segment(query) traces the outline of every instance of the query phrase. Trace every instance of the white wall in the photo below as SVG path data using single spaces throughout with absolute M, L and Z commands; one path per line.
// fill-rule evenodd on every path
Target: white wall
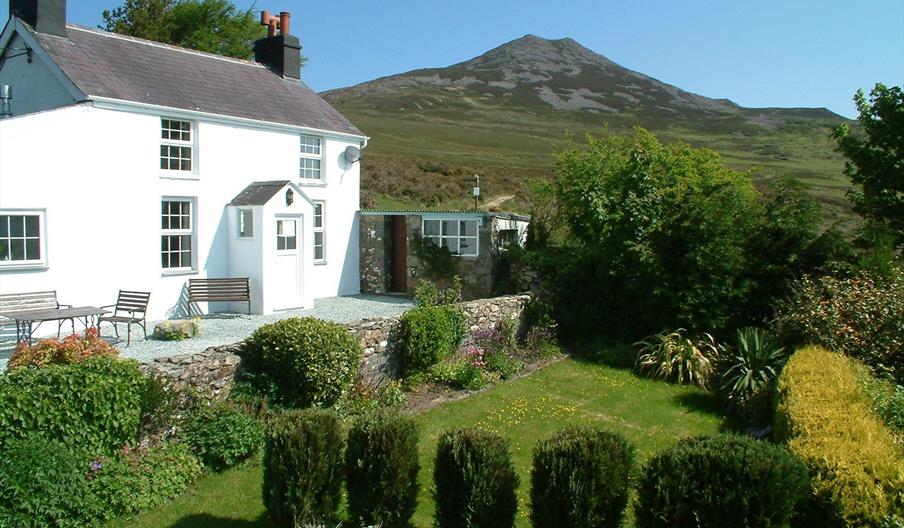
M 206 121 L 196 122 L 195 180 L 163 178 L 159 169 L 160 115 L 146 115 L 82 105 L 0 120 L 0 209 L 31 208 L 46 209 L 47 269 L 14 271 L 0 269 L 0 293 L 57 289 L 61 302 L 79 305 L 111 304 L 119 288 L 152 291 L 148 318 L 159 319 L 176 312 L 188 277 L 230 276 L 229 237 L 237 236 L 226 216 L 228 202 L 252 181 L 287 179 L 297 182 L 299 142 L 297 133 L 241 127 Z M 348 166 L 339 158 L 346 147 L 358 141 L 328 138 L 324 141 L 326 185 L 303 186 L 311 198 L 327 201 L 327 264 L 312 269 L 310 280 L 305 279 L 315 298 L 359 292 L 357 211 L 359 196 L 359 163 Z M 196 273 L 169 276 L 160 266 L 160 203 L 163 196 L 192 198 L 196 203 Z M 304 240 L 306 253 L 314 251 L 310 240 Z
M 75 100 L 60 83 L 54 75 L 45 60 L 46 56 L 40 49 L 34 49 L 31 63 L 28 62 L 26 55 L 19 55 L 25 46 L 20 35 L 14 34 L 3 55 L 18 55 L 7 60 L 0 71 L 0 84 L 10 85 L 12 93 L 11 110 L 14 116 L 51 109 L 73 104 Z

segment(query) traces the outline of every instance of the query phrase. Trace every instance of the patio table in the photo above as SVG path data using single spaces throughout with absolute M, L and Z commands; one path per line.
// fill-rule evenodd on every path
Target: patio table
M 78 319 L 83 322 L 86 329 L 92 326 L 97 326 L 97 317 L 110 312 L 106 309 L 90 306 L 33 310 L 9 313 L 4 315 L 16 321 L 17 329 L 17 342 L 26 341 L 31 345 L 33 331 L 44 321 L 53 321 L 72 320 L 73 333 L 75 329 L 74 320 Z M 33 327 L 34 322 L 39 324 Z

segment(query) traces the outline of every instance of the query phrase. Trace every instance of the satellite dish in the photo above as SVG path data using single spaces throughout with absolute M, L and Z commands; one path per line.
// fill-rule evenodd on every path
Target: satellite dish
M 344 154 L 345 158 L 348 163 L 355 163 L 361 159 L 361 152 L 359 148 L 352 146 L 348 146 L 345 150 Z

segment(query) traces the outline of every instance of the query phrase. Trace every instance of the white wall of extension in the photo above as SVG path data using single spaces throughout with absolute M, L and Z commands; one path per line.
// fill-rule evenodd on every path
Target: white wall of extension
M 189 177 L 174 177 L 160 169 L 161 119 L 167 114 L 99 108 L 88 103 L 0 120 L 0 212 L 25 210 L 42 212 L 43 265 L 15 269 L 15 261 L 0 262 L 0 294 L 56 289 L 60 302 L 75 305 L 101 305 L 114 303 L 118 289 L 150 290 L 149 319 L 160 319 L 180 313 L 184 308 L 182 297 L 188 278 L 249 276 L 249 265 L 266 274 L 274 256 L 275 240 L 247 246 L 247 251 L 261 251 L 258 257 L 240 255 L 246 249 L 237 242 L 238 232 L 229 216 L 236 210 L 226 205 L 252 181 L 291 180 L 306 199 L 298 202 L 323 201 L 325 205 L 325 262 L 313 264 L 311 206 L 299 207 L 303 235 L 300 245 L 304 267 L 300 306 L 310 307 L 313 299 L 360 292 L 357 214 L 359 202 L 360 163 L 348 164 L 342 155 L 349 144 L 359 147 L 363 138 L 323 134 L 322 182 L 310 183 L 299 180 L 299 131 L 229 124 L 213 118 L 193 118 L 194 166 Z M 161 201 L 167 197 L 192 202 L 192 270 L 173 273 L 163 268 L 161 256 Z M 269 207 L 257 208 L 265 218 L 255 219 L 259 237 L 275 237 L 275 223 Z M 255 312 L 266 313 L 273 308 L 265 300 L 269 293 L 252 282 Z M 271 280 L 267 288 L 280 288 L 280 283 Z

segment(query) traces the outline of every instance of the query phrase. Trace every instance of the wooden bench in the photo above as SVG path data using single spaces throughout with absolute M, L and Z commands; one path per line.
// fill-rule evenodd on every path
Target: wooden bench
M 194 302 L 218 302 L 239 301 L 248 302 L 248 314 L 251 314 L 251 301 L 250 278 L 223 278 L 189 279 L 188 313 L 190 313 L 190 304 Z
M 42 310 L 57 310 L 64 307 L 69 308 L 73 305 L 62 305 L 58 303 L 56 291 L 39 291 L 37 292 L 30 292 L 6 294 L 0 294 L 0 324 L 8 325 L 12 325 L 5 316 L 15 313 Z M 17 342 L 20 338 L 20 328 L 17 322 Z M 62 325 L 64 321 L 60 319 L 58 327 L 58 337 Z M 74 331 L 74 320 L 72 320 L 73 328 Z

